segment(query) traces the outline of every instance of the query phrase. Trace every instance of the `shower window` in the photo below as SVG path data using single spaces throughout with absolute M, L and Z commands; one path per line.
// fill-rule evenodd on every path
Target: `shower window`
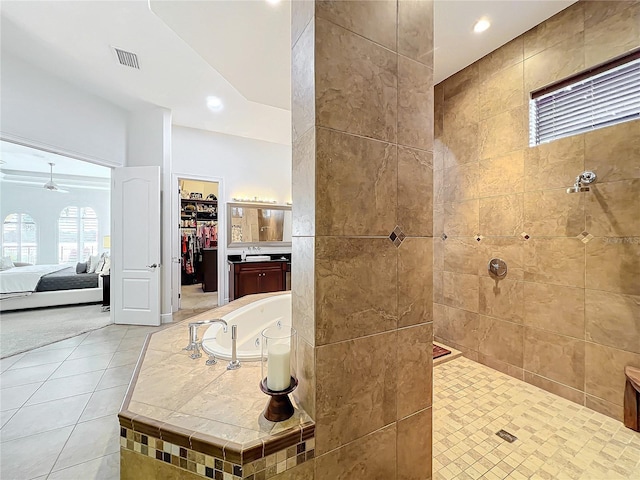
M 632 53 L 532 93 L 530 103 L 530 147 L 561 138 L 640 118 L 640 49 Z

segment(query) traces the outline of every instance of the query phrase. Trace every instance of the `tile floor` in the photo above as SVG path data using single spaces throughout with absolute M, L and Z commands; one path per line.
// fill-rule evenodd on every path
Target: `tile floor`
M 640 479 L 640 435 L 624 427 L 622 423 L 479 364 L 464 358 L 459 358 L 434 368 L 433 437 L 433 468 L 435 480 L 454 479 L 570 479 L 593 480 Z M 519 438 L 513 443 L 508 443 L 494 434 L 502 428 Z
M 582 479 L 587 480 L 640 479 L 640 435 L 625 428 L 621 423 L 464 358 L 457 358 L 434 368 L 434 479 Z M 119 479 L 118 411 L 146 334 L 154 328 L 113 325 L 102 329 L 0 361 L 0 479 L 5 480 L 66 480 Z M 494 434 L 502 428 L 519 437 L 512 445 Z
M 62 480 L 119 479 L 119 432 L 117 415 L 145 337 L 154 327 L 113 325 L 2 360 L 0 367 L 0 479 L 7 480 L 39 479 Z
M 181 285 L 181 300 L 180 304 L 181 310 L 201 309 L 205 308 L 209 309 L 217 307 L 218 303 L 218 292 L 203 292 L 201 284 L 196 284 L 192 285 Z

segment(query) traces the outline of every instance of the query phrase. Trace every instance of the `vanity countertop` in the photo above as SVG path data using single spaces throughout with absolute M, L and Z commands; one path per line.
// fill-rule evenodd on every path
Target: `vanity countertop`
M 245 263 L 248 264 L 253 263 L 276 262 L 291 262 L 291 254 L 264 254 L 265 256 L 267 255 L 271 257 L 270 260 L 250 261 L 244 261 L 241 259 L 241 255 L 228 255 L 228 263 L 233 264 Z M 246 256 L 251 256 L 250 254 Z

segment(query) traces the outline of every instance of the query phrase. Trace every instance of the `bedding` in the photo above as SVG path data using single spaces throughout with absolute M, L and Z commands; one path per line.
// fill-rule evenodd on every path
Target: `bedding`
M 68 268 L 42 276 L 36 288 L 36 292 L 56 291 L 63 290 L 69 290 L 89 288 L 98 288 L 98 273 L 89 273 L 77 274 L 74 267 L 68 267 Z
M 13 297 L 17 295 L 28 295 L 34 292 L 42 276 L 56 272 L 69 267 L 65 265 L 32 265 L 23 267 L 16 267 L 0 271 L 0 299 L 4 298 Z

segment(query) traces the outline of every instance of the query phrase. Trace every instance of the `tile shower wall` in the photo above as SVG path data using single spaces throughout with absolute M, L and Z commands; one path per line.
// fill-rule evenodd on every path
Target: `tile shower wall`
M 294 325 L 300 333 L 300 385 L 294 395 L 316 421 L 315 479 L 319 480 L 362 479 L 431 479 L 432 273 L 433 92 L 432 73 L 432 1 L 301 1 L 292 4 L 293 228 L 293 263 L 292 284 Z
M 528 93 L 640 46 L 640 2 L 580 1 L 437 85 L 435 91 L 434 202 L 434 324 L 436 338 L 461 350 L 470 358 L 613 417 L 622 418 L 624 365 L 640 365 L 640 121 L 634 121 L 532 147 L 528 146 Z M 568 195 L 565 190 L 583 170 L 595 170 L 599 179 L 590 193 Z M 495 282 L 487 272 L 488 261 L 495 256 L 506 260 L 509 270 L 505 279 Z

